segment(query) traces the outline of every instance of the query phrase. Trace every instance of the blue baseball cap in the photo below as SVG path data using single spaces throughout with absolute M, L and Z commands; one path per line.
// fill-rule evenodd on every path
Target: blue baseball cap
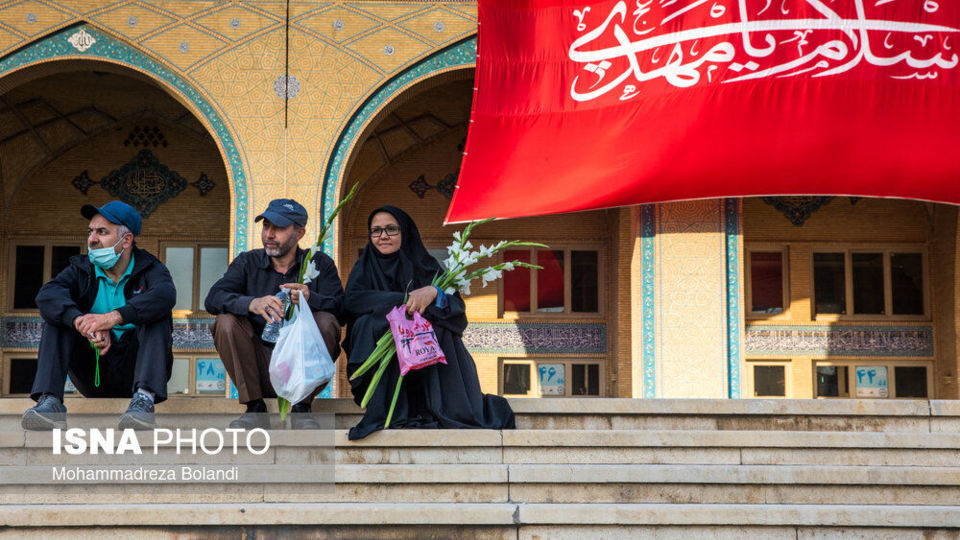
M 121 201 L 115 200 L 107 203 L 100 207 L 89 204 L 83 206 L 80 212 L 82 216 L 88 220 L 99 214 L 112 223 L 126 226 L 134 236 L 138 236 L 142 228 L 142 219 L 139 213 L 131 206 Z
M 308 217 L 306 209 L 297 202 L 291 199 L 274 199 L 268 205 L 267 209 L 255 218 L 255 222 L 258 222 L 262 219 L 267 219 L 273 224 L 279 227 L 286 227 L 292 224 L 297 224 L 302 227 L 305 227 Z

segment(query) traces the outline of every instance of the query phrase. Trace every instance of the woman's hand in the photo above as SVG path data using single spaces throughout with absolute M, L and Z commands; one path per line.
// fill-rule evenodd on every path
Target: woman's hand
M 426 308 L 430 306 L 435 300 L 437 296 L 437 289 L 432 286 L 426 286 L 411 292 L 406 303 L 406 309 L 407 313 L 412 315 L 415 311 L 423 314 Z

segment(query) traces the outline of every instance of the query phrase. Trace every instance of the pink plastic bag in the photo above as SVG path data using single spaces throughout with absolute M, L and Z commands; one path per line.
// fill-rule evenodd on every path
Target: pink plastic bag
M 387 318 L 395 342 L 401 375 L 405 376 L 410 370 L 420 369 L 438 363 L 446 364 L 445 357 L 440 347 L 435 333 L 430 322 L 425 319 L 417 312 L 413 313 L 412 320 L 407 318 L 405 306 L 398 306 L 388 313 Z

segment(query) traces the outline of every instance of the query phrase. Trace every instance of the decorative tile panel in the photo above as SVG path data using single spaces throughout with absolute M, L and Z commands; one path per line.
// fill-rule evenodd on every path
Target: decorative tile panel
M 463 343 L 471 353 L 526 354 L 605 354 L 607 349 L 606 325 L 602 323 L 540 323 L 507 322 L 503 323 L 471 323 L 463 335 Z
M 726 198 L 724 202 L 725 241 L 726 265 L 726 291 L 727 335 L 726 339 L 728 392 L 728 398 L 740 398 L 741 324 L 740 295 L 740 264 L 741 256 L 739 248 L 740 231 L 741 199 L 737 198 Z
M 413 17 L 399 24 L 404 28 L 436 44 L 444 44 L 476 31 L 476 21 L 441 8 L 437 8 L 424 14 Z
M 282 19 L 269 17 L 263 13 L 254 11 L 237 5 L 233 5 L 208 15 L 197 18 L 195 22 L 207 29 L 217 33 L 235 42 L 241 41 L 253 34 L 263 30 L 273 25 L 285 24 Z
M 641 241 L 641 302 L 642 324 L 642 369 L 643 373 L 642 386 L 642 398 L 656 398 L 656 354 L 655 275 L 656 204 L 646 204 L 641 207 L 641 221 L 640 225 Z
M 0 9 L 0 21 L 11 28 L 29 37 L 37 36 L 51 29 L 68 21 L 71 15 L 64 11 L 36 1 L 31 0 L 23 3 L 6 2 L 10 7 Z
M 203 59 L 212 55 L 226 46 L 226 42 L 210 34 L 205 33 L 189 25 L 183 24 L 166 30 L 143 41 L 142 45 L 157 55 L 167 60 L 180 69 L 186 71 Z
M 348 48 L 363 56 L 389 73 L 394 71 L 413 59 L 427 52 L 430 46 L 426 43 L 407 34 L 391 28 L 384 28 L 362 37 L 356 41 L 346 44 Z
M 94 16 L 93 20 L 107 27 L 128 39 L 136 40 L 164 26 L 174 23 L 176 19 L 160 13 L 153 9 L 135 4 L 129 4 L 102 13 Z M 132 20 L 135 24 L 131 25 Z
M 504 323 L 470 323 L 463 337 L 464 345 L 473 353 L 522 354 L 605 354 L 607 350 L 606 325 L 602 323 L 538 323 L 508 322 Z M 173 339 L 174 351 L 193 350 L 216 350 L 208 327 L 214 322 L 213 318 L 178 318 L 174 320 Z M 3 317 L 2 347 L 11 348 L 38 348 L 44 322 L 40 317 Z
M 727 335 L 726 301 L 727 297 L 724 216 L 723 201 L 717 199 L 657 204 L 656 298 L 657 380 L 658 398 L 722 398 L 728 396 L 727 365 L 727 352 L 724 345 Z
M 342 42 L 362 33 L 378 27 L 381 23 L 372 18 L 343 7 L 336 7 L 319 13 L 311 14 L 293 22 L 307 30 L 328 38 L 336 42 Z
M 8 348 L 14 348 L 35 349 L 39 347 L 43 324 L 43 320 L 37 316 L 16 316 L 2 318 L 3 327 L 2 346 Z M 214 322 L 214 318 L 203 318 L 201 319 L 174 319 L 173 338 L 173 347 L 174 351 L 189 350 L 200 350 L 215 351 L 213 340 L 208 326 Z
M 119 169 L 113 171 L 100 181 L 101 187 L 117 198 L 133 206 L 142 216 L 147 217 L 162 203 L 176 196 L 186 188 L 188 182 L 176 172 L 163 165 L 149 149 L 143 149 L 130 161 Z
M 754 356 L 767 354 L 778 355 L 854 356 L 871 357 L 932 357 L 934 352 L 934 330 L 932 326 L 865 326 L 747 325 L 746 330 L 745 347 L 747 352 Z

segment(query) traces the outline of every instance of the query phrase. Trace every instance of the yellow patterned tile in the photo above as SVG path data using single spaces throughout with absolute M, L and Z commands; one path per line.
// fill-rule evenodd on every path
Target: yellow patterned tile
M 225 42 L 215 37 L 185 24 L 181 24 L 143 41 L 142 45 L 160 57 L 182 70 L 186 70 L 198 61 L 224 47 Z
M 225 9 L 197 18 L 195 22 L 234 41 L 239 41 L 274 24 L 281 24 L 281 20 L 267 17 L 254 11 L 237 6 L 231 6 Z
M 19 45 L 24 41 L 22 38 L 10 31 L 0 28 L 0 54 L 4 53 L 9 50 Z
M 189 18 L 211 8 L 230 4 L 230 2 L 225 0 L 217 1 L 185 1 L 163 0 L 151 0 L 150 5 L 183 19 Z
M 359 9 L 388 21 L 391 21 L 405 17 L 429 7 L 430 3 L 416 3 L 411 2 L 407 3 L 353 3 L 352 6 Z
M 318 2 L 311 0 L 291 0 L 289 3 L 289 13 L 292 20 L 306 13 L 319 11 L 328 6 L 329 2 Z M 247 0 L 244 4 L 264 10 L 282 18 L 286 17 L 287 4 L 286 0 Z
M 136 41 L 142 36 L 156 30 L 162 26 L 175 22 L 175 19 L 138 5 L 126 5 L 94 16 L 93 20 L 105 26 L 114 32 Z
M 43 33 L 49 29 L 68 21 L 72 17 L 68 13 L 32 0 L 24 2 L 13 4 L 8 7 L 0 9 L 0 19 L 4 24 L 32 37 Z
M 477 25 L 475 21 L 440 8 L 438 8 L 400 23 L 400 26 L 436 44 L 442 44 L 476 31 Z
M 347 47 L 353 50 L 388 72 L 394 71 L 413 59 L 428 51 L 431 46 L 392 28 L 384 28 L 347 45 Z
M 341 42 L 361 33 L 374 28 L 382 24 L 371 18 L 341 7 L 337 7 L 300 19 L 296 24 L 336 41 Z
M 472 4 L 461 4 L 449 5 L 446 7 L 452 11 L 457 12 L 472 19 L 475 23 L 478 17 L 477 3 Z

